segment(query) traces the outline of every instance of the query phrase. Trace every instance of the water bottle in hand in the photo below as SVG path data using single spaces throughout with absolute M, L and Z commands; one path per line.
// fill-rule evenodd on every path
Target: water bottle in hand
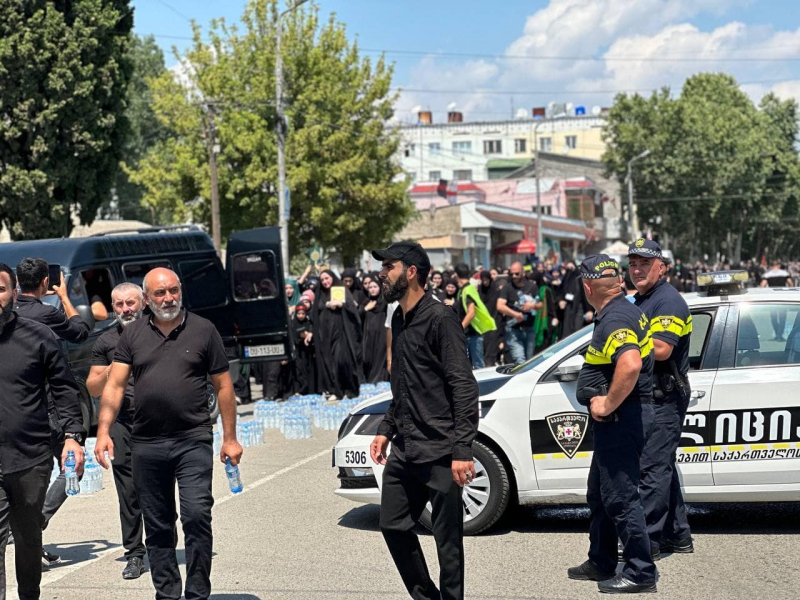
M 75 496 L 79 494 L 80 490 L 80 486 L 76 470 L 76 461 L 74 451 L 70 450 L 67 455 L 67 458 L 64 464 L 65 468 L 66 488 L 66 493 L 71 496 Z
M 243 486 L 238 467 L 231 464 L 230 458 L 226 458 L 226 464 L 225 469 L 229 484 L 230 491 L 235 494 L 239 493 L 243 490 Z

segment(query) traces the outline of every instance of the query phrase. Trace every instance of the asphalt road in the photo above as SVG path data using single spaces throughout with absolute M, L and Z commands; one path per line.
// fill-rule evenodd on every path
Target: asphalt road
M 245 491 L 234 497 L 228 493 L 222 464 L 216 464 L 214 476 L 215 504 L 213 515 L 215 543 L 212 579 L 214 600 L 399 599 L 407 597 L 378 530 L 379 507 L 354 504 L 333 495 L 337 477 L 329 462 L 336 433 L 315 429 L 312 439 L 286 441 L 277 431 L 269 430 L 264 446 L 246 449 L 242 469 Z M 797 505 L 693 505 L 690 518 L 695 532 L 696 554 L 667 556 L 659 562 L 659 596 L 669 600 L 792 599 L 798 598 L 800 522 Z M 584 561 L 588 545 L 588 511 L 584 508 L 517 508 L 487 535 L 466 539 L 466 598 L 487 599 L 575 599 L 599 597 L 594 583 L 568 581 L 565 569 Z M 123 581 L 120 575 L 124 564 L 113 479 L 107 472 L 103 491 L 90 498 L 70 498 L 45 532 L 46 548 L 63 556 L 63 562 L 43 574 L 42 599 L 75 600 L 141 600 L 155 598 L 149 574 L 135 581 Z M 422 542 L 435 580 L 438 569 L 432 537 L 422 532 Z M 6 557 L 10 586 L 14 586 L 12 545 Z M 183 563 L 182 540 L 179 546 L 179 561 Z M 10 589 L 8 598 L 16 598 L 15 589 Z

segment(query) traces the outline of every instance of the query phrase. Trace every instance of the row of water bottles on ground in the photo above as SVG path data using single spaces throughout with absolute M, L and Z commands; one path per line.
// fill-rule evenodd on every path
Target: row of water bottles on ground
M 70 496 L 87 496 L 103 490 L 103 469 L 95 460 L 94 454 L 96 438 L 87 438 L 85 448 L 85 460 L 83 477 L 78 481 L 76 469 L 76 460 L 71 450 L 64 465 L 64 470 L 66 482 L 66 493 Z M 50 480 L 51 484 L 57 478 L 60 472 L 58 461 L 54 460 L 54 464 Z

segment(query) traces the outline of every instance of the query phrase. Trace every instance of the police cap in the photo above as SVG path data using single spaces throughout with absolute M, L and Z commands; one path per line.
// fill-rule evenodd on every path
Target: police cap
M 580 274 L 583 279 L 600 279 L 605 278 L 618 277 L 620 272 L 620 267 L 618 262 L 606 254 L 597 254 L 586 257 L 580 264 Z M 609 270 L 613 270 L 613 273 L 604 273 Z
M 656 241 L 640 238 L 631 243 L 628 250 L 628 256 L 639 256 L 645 258 L 655 258 L 663 261 L 664 259 L 660 245 Z

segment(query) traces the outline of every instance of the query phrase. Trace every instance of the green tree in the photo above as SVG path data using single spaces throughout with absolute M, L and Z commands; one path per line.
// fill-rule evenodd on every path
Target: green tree
M 122 149 L 122 158 L 123 168 L 119 170 L 114 187 L 114 199 L 102 209 L 105 217 L 129 219 L 151 222 L 158 222 L 158 216 L 142 204 L 144 188 L 130 181 L 128 172 L 137 168 L 142 157 L 157 143 L 165 140 L 169 135 L 168 131 L 157 118 L 153 109 L 151 92 L 147 82 L 162 75 L 166 70 L 163 52 L 156 42 L 154 36 L 140 37 L 133 34 L 127 57 L 132 65 L 132 72 L 127 91 L 125 115 L 129 124 L 129 131 Z
M 398 166 L 393 159 L 399 143 L 398 133 L 385 125 L 392 115 L 391 68 L 382 58 L 374 62 L 360 56 L 357 45 L 348 41 L 344 26 L 332 17 L 320 23 L 318 8 L 314 5 L 308 10 L 296 11 L 284 20 L 283 41 L 285 106 L 289 126 L 287 138 L 287 183 L 291 193 L 290 240 L 293 250 L 318 245 L 338 251 L 346 263 L 352 263 L 363 249 L 386 243 L 413 213 Z M 216 127 L 214 139 L 219 143 L 218 169 L 223 235 L 237 229 L 277 223 L 277 169 L 275 125 L 275 25 L 277 9 L 276 0 L 254 0 L 247 6 L 240 26 L 230 26 L 223 21 L 212 22 L 208 43 L 202 42 L 200 29 L 195 26 L 194 45 L 178 59 L 183 71 L 178 79 L 169 72 L 151 83 L 155 113 L 174 136 L 154 146 L 131 179 L 147 188 L 144 201 L 180 221 L 189 217 L 210 224 L 210 186 L 208 164 L 211 120 Z
M 797 133 L 795 102 L 784 103 L 769 95 L 758 109 L 731 76 L 723 74 L 701 74 L 687 79 L 679 97 L 673 99 L 666 88 L 647 99 L 637 96 L 617 96 L 604 132 L 607 148 L 603 158 L 608 174 L 616 174 L 621 181 L 625 176 L 628 161 L 646 149 L 652 154 L 634 166 L 634 178 L 640 224 L 650 224 L 670 247 L 680 255 L 692 259 L 720 254 L 737 263 L 742 258 L 758 257 L 765 249 L 765 235 L 797 215 L 791 199 L 797 196 L 797 156 L 793 146 Z M 773 243 L 770 252 L 779 254 L 788 250 L 784 243 L 780 248 Z
M 125 55 L 133 22 L 128 0 L 74 0 L 70 2 L 39 0 L 0 0 L 0 166 L 0 219 L 9 229 L 14 240 L 68 235 L 73 226 L 71 215 L 75 212 L 83 223 L 91 223 L 101 205 L 107 200 L 116 175 L 127 124 L 124 114 L 124 98 L 131 67 Z

